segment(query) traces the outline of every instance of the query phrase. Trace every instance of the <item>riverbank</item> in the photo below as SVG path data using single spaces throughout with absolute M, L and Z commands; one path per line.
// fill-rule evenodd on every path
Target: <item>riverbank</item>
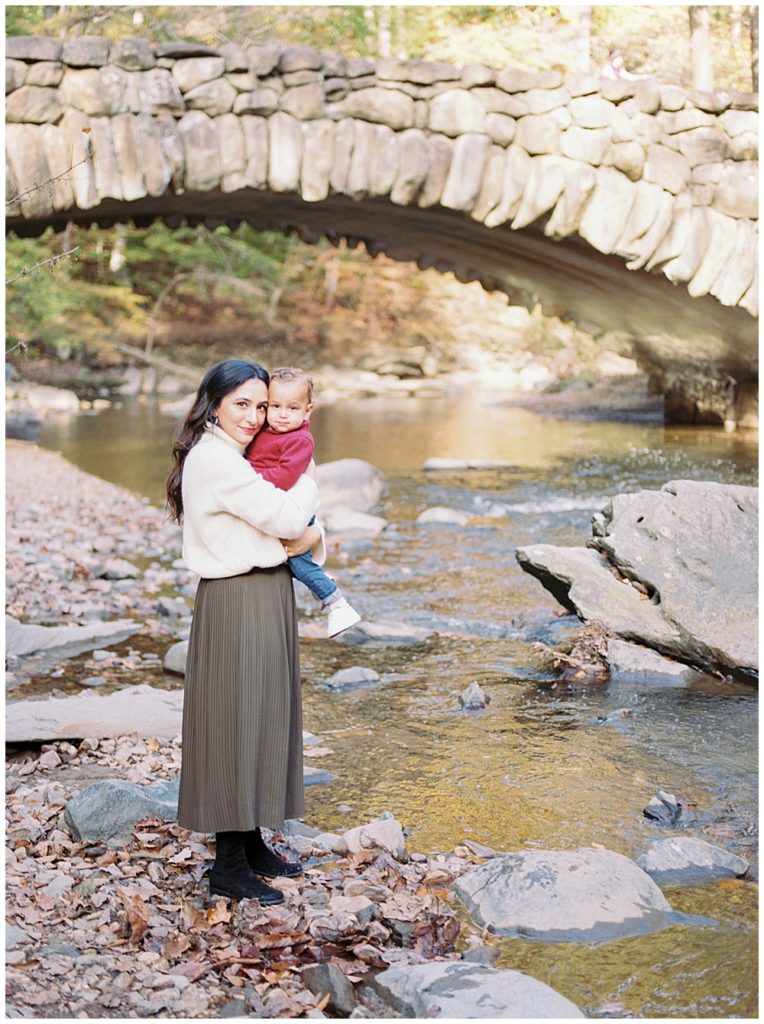
M 127 736 L 109 740 L 86 737 L 13 747 L 6 763 L 8 856 L 6 878 L 10 924 L 6 999 L 13 1016 L 55 1012 L 67 1016 L 214 1017 L 239 1013 L 264 1017 L 325 1016 L 326 991 L 310 991 L 302 969 L 327 959 L 359 985 L 369 971 L 441 957 L 460 958 L 453 945 L 461 928 L 444 900 L 443 885 L 477 861 L 465 848 L 459 856 L 398 858 L 381 848 L 335 857 L 310 846 L 315 830 L 298 826 L 287 840 L 303 858 L 308 875 L 302 880 L 277 882 L 287 895 L 284 907 L 266 908 L 205 897 L 203 877 L 212 860 L 209 839 L 158 819 L 142 822 L 126 846 L 74 840 L 63 819 L 65 806 L 88 785 L 109 778 L 141 783 L 178 779 L 180 740 Z M 56 454 L 21 442 L 8 442 L 6 454 L 7 499 L 8 613 L 22 621 L 46 626 L 75 621 L 82 625 L 134 617 L 141 629 L 116 651 L 105 648 L 69 661 L 11 657 L 8 686 L 16 697 L 35 695 L 34 674 L 48 681 L 47 696 L 67 696 L 92 684 L 98 670 L 103 693 L 136 678 L 158 684 L 164 651 L 178 636 L 177 621 L 161 611 L 188 593 L 189 571 L 173 565 L 179 553 L 179 531 L 158 508 L 130 492 L 78 470 Z M 397 1015 L 368 992 L 355 1016 Z M 361 920 L 350 912 L 368 890 L 383 909 Z M 478 928 L 462 927 L 460 943 L 482 945 Z

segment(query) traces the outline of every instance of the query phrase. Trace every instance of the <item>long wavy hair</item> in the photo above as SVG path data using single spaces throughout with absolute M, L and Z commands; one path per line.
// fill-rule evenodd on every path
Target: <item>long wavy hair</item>
M 215 414 L 220 401 L 227 395 L 252 378 L 258 378 L 268 385 L 270 376 L 263 367 L 256 363 L 241 359 L 229 359 L 217 363 L 207 371 L 200 384 L 192 406 L 184 421 L 174 432 L 172 450 L 173 465 L 166 482 L 167 501 L 171 518 L 181 523 L 183 512 L 182 487 L 183 465 L 189 452 L 201 437 L 208 423 L 215 423 Z

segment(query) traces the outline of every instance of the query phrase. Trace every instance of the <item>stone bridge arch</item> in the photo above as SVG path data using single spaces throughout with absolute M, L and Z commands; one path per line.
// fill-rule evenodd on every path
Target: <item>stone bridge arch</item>
M 349 59 L 303 47 L 167 44 L 84 36 L 64 44 L 46 37 L 9 37 L 6 50 L 7 231 L 27 236 L 76 224 L 203 222 L 298 233 L 307 244 L 325 237 L 443 271 L 507 294 L 512 303 L 535 304 L 597 333 L 608 332 L 625 342 L 665 396 L 669 420 L 751 423 L 756 403 L 758 287 L 757 246 L 758 96 L 744 93 L 694 93 L 650 80 L 601 82 L 594 76 L 540 72 L 412 61 Z

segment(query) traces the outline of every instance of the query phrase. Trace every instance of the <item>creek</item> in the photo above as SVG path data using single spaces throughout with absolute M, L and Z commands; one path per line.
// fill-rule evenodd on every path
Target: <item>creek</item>
M 434 630 L 433 639 L 411 646 L 355 647 L 319 639 L 302 643 L 305 723 L 334 753 L 313 763 L 338 775 L 335 783 L 308 788 L 306 821 L 338 832 L 390 810 L 410 831 L 409 848 L 425 852 L 450 849 L 466 838 L 506 851 L 530 847 L 570 849 L 595 843 L 632 857 L 668 833 L 642 816 L 642 809 L 660 788 L 675 793 L 692 808 L 689 833 L 730 849 L 755 864 L 757 816 L 757 690 L 751 685 L 706 677 L 684 688 L 608 684 L 582 690 L 561 685 L 541 660 L 533 642 L 552 644 L 578 624 L 514 561 L 514 547 L 534 543 L 583 544 L 590 535 L 589 518 L 610 496 L 683 478 L 746 484 L 757 483 L 757 448 L 754 436 L 650 423 L 560 420 L 515 408 L 501 394 L 456 390 L 437 398 L 349 397 L 317 409 L 312 420 L 318 463 L 346 457 L 364 458 L 384 472 L 386 486 L 378 510 L 391 524 L 378 538 L 346 545 L 332 569 L 349 598 L 368 620 L 393 620 Z M 658 934 L 599 945 L 547 945 L 502 939 L 500 965 L 527 971 L 569 997 L 591 1016 L 756 1017 L 757 885 L 749 879 L 665 891 L 675 909 L 716 919 L 715 927 L 674 926 Z M 152 402 L 126 401 L 98 413 L 46 422 L 38 443 L 55 449 L 83 469 L 161 502 L 174 420 Z M 387 677 L 380 686 L 344 694 L 327 693 L 319 684 L 336 670 L 354 665 L 369 666 Z M 508 469 L 423 472 L 423 460 L 436 456 L 509 460 Z M 439 504 L 482 517 L 466 528 L 415 523 L 419 511 Z M 458 695 L 475 679 L 491 699 L 487 711 L 463 713 Z M 615 726 L 598 720 L 624 706 L 632 712 Z M 307 601 L 300 603 L 309 617 L 319 617 Z

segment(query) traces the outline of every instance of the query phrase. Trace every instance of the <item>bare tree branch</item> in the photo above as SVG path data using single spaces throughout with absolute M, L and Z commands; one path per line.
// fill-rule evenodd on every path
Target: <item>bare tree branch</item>
M 46 265 L 55 265 L 59 262 L 69 257 L 80 248 L 76 245 L 74 248 L 48 258 L 37 263 L 31 267 L 22 269 L 17 275 L 5 281 L 5 285 L 7 286 L 24 277 L 28 276 L 38 269 Z

